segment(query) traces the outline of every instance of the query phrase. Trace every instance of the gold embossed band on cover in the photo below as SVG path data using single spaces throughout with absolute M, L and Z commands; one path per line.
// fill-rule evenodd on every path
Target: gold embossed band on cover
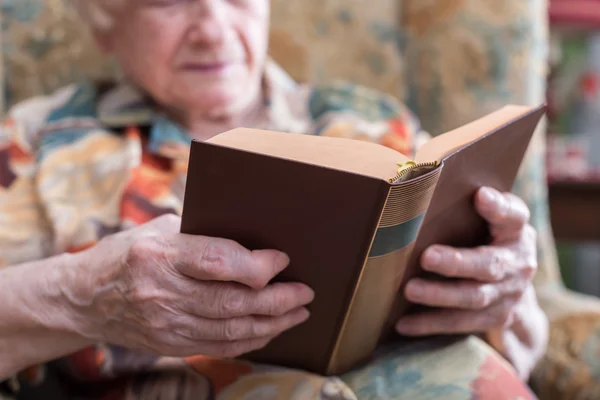
M 386 204 L 382 212 L 376 234 L 372 241 L 369 256 L 365 261 L 359 280 L 336 342 L 328 370 L 334 374 L 341 373 L 368 355 L 380 339 L 380 335 L 386 323 L 396 295 L 399 279 L 403 274 L 415 242 L 416 236 L 434 191 L 442 168 L 437 169 L 413 180 L 390 188 Z

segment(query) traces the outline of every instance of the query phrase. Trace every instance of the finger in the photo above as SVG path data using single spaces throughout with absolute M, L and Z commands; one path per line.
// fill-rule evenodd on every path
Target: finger
M 490 306 L 506 296 L 513 295 L 522 295 L 526 289 L 527 281 L 520 279 L 509 279 L 495 283 L 481 283 L 476 281 L 468 280 L 453 282 L 430 281 L 419 278 L 415 278 L 408 282 L 405 289 L 405 295 L 408 301 L 419 304 L 435 307 L 460 309 L 475 310 L 481 310 Z
M 528 222 L 530 218 L 530 211 L 526 204 L 518 197 L 512 193 L 501 193 L 492 188 L 486 187 L 482 187 L 477 193 L 475 201 L 475 206 L 480 215 L 489 222 L 492 235 L 496 240 L 509 240 L 518 236 L 523 228 Z
M 176 341 L 172 344 L 167 346 L 157 345 L 155 352 L 166 356 L 177 357 L 190 357 L 199 355 L 223 358 L 234 358 L 242 355 L 265 347 L 274 337 L 257 338 L 235 341 L 200 341 L 179 337 L 182 339 Z
M 203 317 L 217 319 L 237 317 L 252 315 L 275 316 L 281 316 L 294 309 L 305 306 L 314 300 L 314 292 L 307 286 L 300 283 L 274 283 L 261 290 L 255 290 L 235 283 L 213 283 L 211 284 L 203 285 L 201 290 L 194 296 L 186 296 L 183 308 L 186 312 Z
M 212 238 L 201 236 L 178 234 L 171 237 L 169 241 L 172 250 L 169 259 L 173 261 L 175 267 L 180 273 L 199 280 L 224 281 L 230 281 L 237 282 L 256 289 L 262 288 L 289 264 L 289 259 L 286 254 L 275 250 L 260 250 L 250 251 L 234 241 L 218 238 Z
M 208 350 L 202 353 L 204 355 L 227 358 L 234 358 L 253 351 L 258 350 L 266 346 L 274 338 L 270 337 L 265 338 L 261 338 L 237 341 L 235 342 L 225 342 L 221 341 L 217 342 L 208 342 Z
M 521 261 L 511 249 L 501 247 L 487 246 L 482 246 L 471 249 L 458 249 L 447 246 L 435 245 L 426 249 L 421 258 L 421 265 L 423 269 L 446 277 L 472 279 L 483 282 L 497 282 L 502 280 L 514 273 L 520 267 Z
M 454 334 L 481 333 L 496 328 L 509 326 L 511 322 L 513 312 L 518 299 L 514 297 L 508 297 L 500 302 L 486 309 L 477 311 L 469 310 L 443 309 L 406 316 L 400 319 L 396 325 L 396 330 L 401 334 L 407 336 L 419 336 L 445 334 Z
M 309 317 L 309 312 L 304 308 L 299 308 L 279 317 L 251 316 L 228 319 L 209 319 L 190 316 L 177 324 L 183 326 L 174 328 L 175 333 L 192 340 L 225 341 L 235 341 L 277 336 L 283 332 L 306 321 Z
M 168 356 L 181 357 L 199 355 L 206 355 L 222 357 L 234 357 L 265 346 L 274 336 L 259 337 L 231 341 L 227 340 L 202 340 L 189 338 L 193 335 L 184 335 L 171 329 L 159 328 L 153 329 L 139 324 L 134 321 L 115 321 L 110 321 L 107 327 L 108 336 L 113 338 L 110 343 L 137 350 Z M 173 323 L 179 326 L 182 322 L 175 318 Z

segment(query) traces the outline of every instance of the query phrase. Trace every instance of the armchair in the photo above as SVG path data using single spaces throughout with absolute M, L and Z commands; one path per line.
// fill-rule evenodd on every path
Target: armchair
M 386 92 L 408 103 L 420 119 L 425 129 L 434 135 L 461 125 L 507 103 L 537 104 L 544 101 L 547 41 L 546 0 L 382 0 L 372 1 L 272 0 L 271 56 L 298 81 L 351 80 Z M 532 376 L 531 386 L 542 399 L 583 399 L 600 397 L 600 363 L 595 353 L 600 345 L 600 300 L 568 291 L 561 281 L 549 217 L 545 179 L 545 131 L 541 126 L 528 153 L 514 190 L 530 204 L 532 220 L 538 230 L 540 263 L 536 281 L 539 299 L 551 320 L 551 336 L 548 352 Z M 2 4 L 2 54 L 0 73 L 5 95 L 0 97 L 0 114 L 13 104 L 34 95 L 50 92 L 65 84 L 81 78 L 112 76 L 119 73 L 112 63 L 93 50 L 89 36 L 65 0 L 4 0 Z

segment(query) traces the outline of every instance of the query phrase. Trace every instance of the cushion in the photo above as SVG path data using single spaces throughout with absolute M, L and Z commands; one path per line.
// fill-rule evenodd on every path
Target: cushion
M 583 312 L 579 313 L 568 314 L 551 322 L 550 340 L 548 350 L 536 369 L 532 377 L 532 384 L 540 398 L 558 400 L 590 400 L 600 398 L 600 312 Z

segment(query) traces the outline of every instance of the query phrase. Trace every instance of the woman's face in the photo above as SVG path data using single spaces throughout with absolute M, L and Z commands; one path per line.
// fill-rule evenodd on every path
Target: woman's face
M 236 112 L 254 99 L 260 86 L 261 74 L 267 51 L 268 42 L 269 0 L 125 0 L 126 4 L 115 12 L 113 28 L 108 32 L 97 35 L 100 46 L 106 51 L 114 55 L 129 78 L 139 85 L 163 106 L 182 113 L 198 112 L 215 117 Z

